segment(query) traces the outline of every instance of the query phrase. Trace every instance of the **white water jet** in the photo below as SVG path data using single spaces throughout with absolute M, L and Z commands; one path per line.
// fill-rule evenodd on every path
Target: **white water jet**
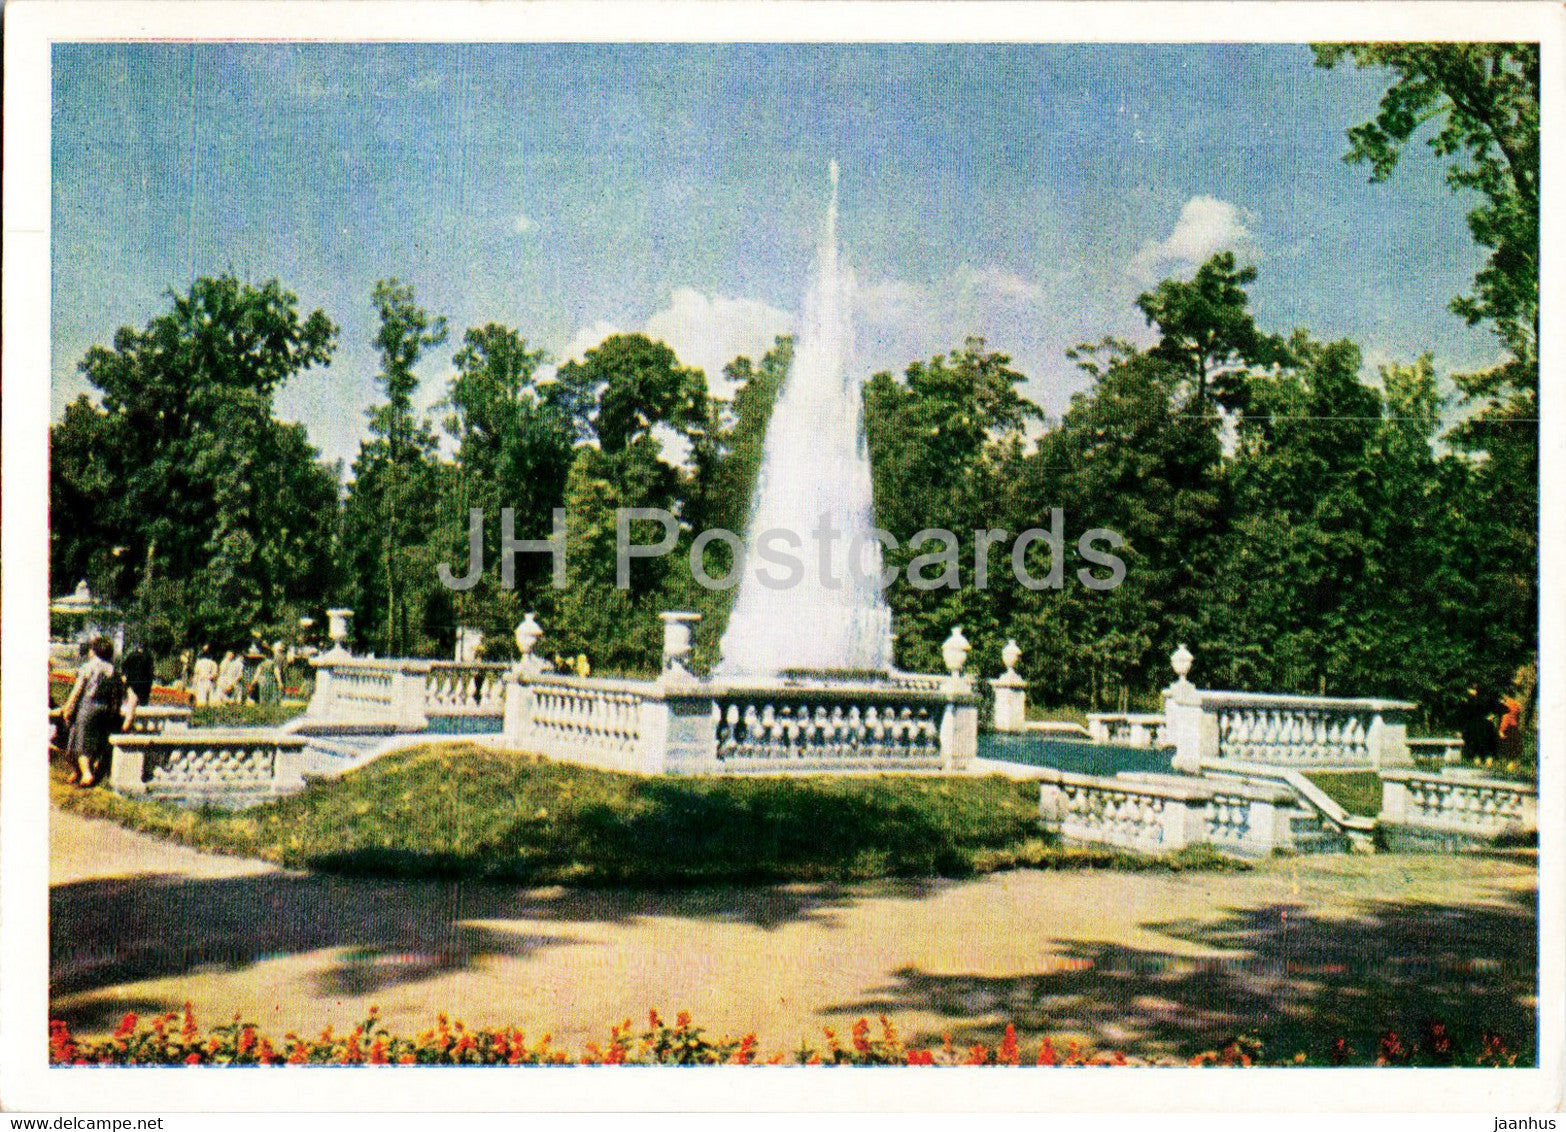
M 805 296 L 803 320 L 792 365 L 770 419 L 746 536 L 742 576 L 721 646 L 720 677 L 776 677 L 788 672 L 886 672 L 890 665 L 890 611 L 878 582 L 882 567 L 881 544 L 869 535 L 874 525 L 871 471 L 862 418 L 862 377 L 853 369 L 852 274 L 840 261 L 837 243 L 837 162 L 830 163 L 831 194 L 813 282 Z M 767 559 L 790 554 L 804 566 L 796 585 L 768 587 L 759 574 L 783 579 L 789 572 Z M 760 545 L 770 532 L 790 532 L 797 542 L 774 535 L 768 548 Z

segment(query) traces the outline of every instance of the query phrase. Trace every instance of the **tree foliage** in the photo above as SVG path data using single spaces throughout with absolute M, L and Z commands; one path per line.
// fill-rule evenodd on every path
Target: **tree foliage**
M 121 327 L 111 348 L 92 347 L 79 366 L 101 397 L 101 408 L 79 398 L 54 428 L 51 485 L 51 564 L 60 587 L 86 577 L 98 593 L 126 607 L 138 625 L 153 621 L 180 636 L 244 644 L 255 630 L 272 634 L 290 628 L 295 605 L 311 603 L 334 576 L 335 472 L 321 465 L 302 428 L 272 419 L 272 395 L 282 384 L 310 367 L 329 364 L 337 330 L 322 310 L 301 317 L 297 298 L 274 280 L 257 286 L 223 275 L 198 279 L 187 294 L 169 294 L 169 308 L 140 329 Z
M 382 363 L 376 379 L 387 399 L 368 410 L 368 434 L 353 465 L 353 478 L 344 506 L 344 535 L 351 601 L 361 618 L 357 631 L 379 651 L 395 654 L 449 649 L 456 634 L 449 593 L 438 586 L 434 567 L 439 555 L 438 534 L 428 517 L 438 514 L 445 471 L 436 459 L 438 442 L 430 422 L 414 410 L 413 397 L 420 383 L 414 368 L 427 349 L 445 342 L 446 323 L 417 305 L 413 288 L 394 279 L 378 282 L 371 297 L 380 321 L 374 341 Z

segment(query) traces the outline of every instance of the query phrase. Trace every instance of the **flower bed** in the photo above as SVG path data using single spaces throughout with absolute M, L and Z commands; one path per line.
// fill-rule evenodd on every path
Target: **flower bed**
M 390 1033 L 373 1006 L 367 1019 L 346 1035 L 336 1036 L 330 1026 L 313 1039 L 289 1032 L 278 1045 L 237 1014 L 231 1022 L 202 1032 L 188 1003 L 183 1010 L 147 1019 L 127 1013 L 111 1037 L 97 1040 L 76 1039 L 63 1021 L 50 1021 L 50 1063 L 64 1066 L 403 1065 L 754 1065 L 759 1064 L 941 1066 L 1100 1066 L 1171 1065 L 1249 1067 L 1255 1065 L 1517 1066 L 1520 1057 L 1496 1034 L 1482 1032 L 1476 1049 L 1464 1050 L 1440 1022 L 1427 1024 L 1421 1040 L 1407 1043 L 1396 1033 L 1384 1033 L 1374 1057 L 1363 1057 L 1341 1038 L 1315 1063 L 1302 1051 L 1283 1061 L 1266 1061 L 1258 1039 L 1244 1035 L 1185 1060 L 1134 1058 L 1121 1052 L 1085 1051 L 1073 1040 L 1060 1049 L 1046 1036 L 1033 1053 L 1024 1051 L 1009 1023 L 999 1044 L 957 1046 L 949 1035 L 936 1047 L 908 1045 L 888 1018 L 880 1017 L 878 1034 L 864 1018 L 855 1022 L 845 1042 L 832 1028 L 825 1028 L 823 1047 L 803 1043 L 792 1054 L 760 1059 L 757 1035 L 711 1038 L 682 1011 L 671 1026 L 656 1010 L 649 1011 L 646 1028 L 636 1034 L 630 1019 L 611 1027 L 608 1040 L 573 1052 L 555 1046 L 547 1033 L 532 1042 L 516 1027 L 471 1030 L 441 1014 L 435 1027 L 413 1038 Z

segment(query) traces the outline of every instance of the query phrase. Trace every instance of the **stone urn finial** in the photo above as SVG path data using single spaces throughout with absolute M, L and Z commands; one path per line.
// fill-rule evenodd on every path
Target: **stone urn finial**
M 953 630 L 942 646 L 942 655 L 943 661 L 950 675 L 955 678 L 960 676 L 972 647 L 959 626 L 954 626 Z
M 354 610 L 346 608 L 336 608 L 326 610 L 329 620 L 328 635 L 333 644 L 330 654 L 340 656 L 349 654 L 346 644 L 349 636 L 349 622 L 354 615 Z
M 1184 682 L 1194 662 L 1194 656 L 1182 642 L 1171 656 L 1170 661 L 1173 670 L 1180 681 Z
M 531 656 L 532 651 L 543 634 L 543 630 L 537 621 L 533 612 L 528 612 L 516 628 L 514 636 L 521 656 L 525 661 Z
M 681 673 L 686 673 L 685 661 L 692 649 L 692 627 L 702 616 L 698 613 L 683 611 L 667 611 L 659 614 L 664 625 L 663 644 L 663 668 L 665 672 L 676 670 Z
M 1022 651 L 1014 639 L 1008 639 L 1001 653 L 1001 658 L 1006 668 L 1005 676 L 1016 676 L 1016 664 L 1021 659 Z

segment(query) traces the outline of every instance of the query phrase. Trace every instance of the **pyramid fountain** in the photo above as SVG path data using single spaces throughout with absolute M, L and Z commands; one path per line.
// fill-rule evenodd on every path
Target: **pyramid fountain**
M 831 193 L 814 279 L 805 299 L 799 343 L 788 378 L 770 420 L 747 533 L 745 561 L 756 561 L 756 538 L 767 531 L 788 531 L 805 544 L 819 528 L 833 533 L 798 584 L 785 590 L 767 586 L 756 571 L 744 570 L 721 647 L 720 676 L 750 678 L 805 673 L 883 674 L 890 670 L 890 611 L 880 587 L 881 544 L 871 536 L 874 520 L 870 461 L 862 421 L 862 379 L 852 367 L 852 274 L 843 266 L 837 244 L 837 164 L 830 164 Z
M 968 645 L 956 630 L 944 651 L 947 675 L 902 674 L 892 666 L 890 611 L 880 587 L 881 545 L 875 538 L 871 472 L 862 419 L 862 379 L 853 368 L 852 276 L 842 262 L 837 243 L 837 164 L 832 162 L 830 199 L 793 364 L 770 420 L 746 537 L 741 580 L 712 678 L 697 678 L 686 667 L 695 613 L 665 612 L 663 672 L 656 681 L 607 680 L 550 673 L 533 653 L 542 630 L 531 617 L 517 631 L 523 659 L 508 679 L 505 720 L 506 743 L 561 759 L 650 772 L 789 773 L 852 770 L 955 771 L 965 769 L 976 751 L 978 709 L 971 682 L 962 675 Z M 789 532 L 801 547 L 814 541 L 821 550 L 794 585 L 779 589 L 745 567 L 769 532 Z

